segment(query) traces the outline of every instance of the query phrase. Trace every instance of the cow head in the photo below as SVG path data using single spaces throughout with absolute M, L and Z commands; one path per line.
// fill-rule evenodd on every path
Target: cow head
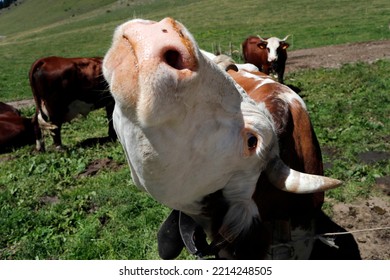
M 276 62 L 278 59 L 279 52 L 282 50 L 286 50 L 289 46 L 289 45 L 286 41 L 289 36 L 288 34 L 284 39 L 280 39 L 276 37 L 271 37 L 267 39 L 263 39 L 259 35 L 260 41 L 257 45 L 258 47 L 262 49 L 266 49 L 268 53 L 268 62 Z
M 263 172 L 268 173 L 270 179 L 278 188 L 295 192 L 311 192 L 320 191 L 337 186 L 341 182 L 329 178 L 299 173 L 290 169 L 282 163 L 278 156 L 278 146 L 273 121 L 265 106 L 256 104 L 246 94 L 224 71 L 202 55 L 193 37 L 183 25 L 169 17 L 159 22 L 136 19 L 120 25 L 115 32 L 112 45 L 104 58 L 103 71 L 116 102 L 113 118 L 115 128 L 128 160 L 135 184 L 140 188 L 150 193 L 155 199 L 169 207 L 180 210 L 194 218 L 206 231 L 210 230 L 210 221 L 203 214 L 204 206 L 202 202 L 206 196 L 220 191 L 228 203 L 229 207 L 219 232 L 226 240 L 232 241 L 241 233 L 249 228 L 254 219 L 259 218 L 258 209 L 252 198 L 259 175 Z

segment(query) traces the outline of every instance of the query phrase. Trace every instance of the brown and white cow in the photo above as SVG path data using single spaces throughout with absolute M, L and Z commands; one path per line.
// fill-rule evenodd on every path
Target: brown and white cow
M 309 215 L 304 221 L 312 225 L 311 214 L 304 211 L 321 206 L 322 192 L 340 185 L 340 181 L 318 175 L 313 175 L 292 170 L 281 160 L 280 155 L 288 155 L 288 151 L 280 150 L 278 134 L 284 124 L 275 122 L 273 113 L 264 100 L 254 100 L 225 72 L 214 63 L 202 55 L 194 39 L 184 26 L 171 18 L 166 18 L 159 22 L 137 19 L 122 24 L 115 31 L 112 45 L 104 58 L 103 72 L 116 102 L 113 116 L 114 126 L 127 158 L 135 185 L 151 194 L 156 200 L 191 217 L 216 244 L 226 244 L 220 249 L 219 256 L 229 258 L 258 258 L 265 257 L 269 242 L 260 235 L 266 225 L 261 221 L 282 215 L 287 221 L 289 215 L 295 213 Z M 274 107 L 281 103 L 279 114 L 290 114 L 286 110 L 298 106 L 297 116 L 307 116 L 304 105 L 298 96 L 289 92 L 275 99 Z M 302 197 L 296 200 L 300 205 L 274 203 L 282 208 L 273 213 L 273 193 L 269 186 Z M 309 254 L 305 251 L 295 257 L 305 258 Z M 255 236 L 256 244 L 245 242 Z M 297 167 L 311 162 L 296 163 Z M 322 169 L 311 172 L 321 173 Z M 312 194 L 320 191 L 319 195 Z
M 251 63 L 255 65 L 263 72 L 268 75 L 273 72 L 276 73 L 279 82 L 282 83 L 284 82 L 284 78 L 285 66 L 287 58 L 287 49 L 289 45 L 286 41 L 288 37 L 287 35 L 284 39 L 280 39 L 276 37 L 272 37 L 265 39 L 258 36 L 249 36 L 242 44 L 242 48 L 244 60 L 247 63 Z
M 30 83 L 36 106 L 36 113 L 33 120 L 35 126 L 36 142 L 36 149 L 40 151 L 45 149 L 42 134 L 42 130 L 47 130 L 52 134 L 54 145 L 58 148 L 62 148 L 61 131 L 62 123 L 69 122 L 79 115 L 85 116 L 92 110 L 105 107 L 109 124 L 108 134 L 111 139 L 115 139 L 116 135 L 112 123 L 112 113 L 114 106 L 114 101 L 108 89 L 108 86 L 102 74 L 102 58 L 98 57 L 94 58 L 68 58 L 52 56 L 39 59 L 32 64 L 29 75 Z
M 221 69 L 226 70 L 229 68 L 234 68 L 238 70 L 257 71 L 259 71 L 258 67 L 250 63 L 246 63 L 242 64 L 236 63 L 230 56 L 223 54 L 215 55 L 211 53 L 201 49 L 201 53 L 207 58 L 211 60 L 217 64 Z
M 0 102 L 0 152 L 5 152 L 11 149 L 34 143 L 35 140 L 33 127 L 32 122 L 30 118 L 23 117 L 17 109 L 12 106 L 2 102 Z

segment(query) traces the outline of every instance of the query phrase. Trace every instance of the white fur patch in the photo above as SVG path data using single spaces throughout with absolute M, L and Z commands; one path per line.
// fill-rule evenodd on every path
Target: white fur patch
M 41 109 L 43 113 L 47 116 L 49 116 L 49 114 L 44 102 L 45 101 L 41 101 Z
M 298 101 L 301 107 L 305 110 L 307 110 L 306 105 L 302 98 L 297 94 L 286 86 L 286 91 L 282 92 L 279 96 L 280 98 L 289 104 L 293 107 L 294 107 L 296 103 L 293 101 Z
M 301 107 L 305 110 L 307 110 L 306 105 L 302 98 L 296 93 L 286 86 L 281 84 L 277 85 L 283 88 L 282 89 L 279 94 L 279 98 L 280 98 L 293 107 L 295 106 L 295 102 L 293 101 L 298 101 Z M 266 77 L 262 77 L 245 71 L 240 71 L 241 75 L 246 78 L 255 80 L 255 81 L 259 83 L 257 84 L 255 89 L 257 89 L 267 84 L 273 84 L 273 83 L 277 84 L 277 82 L 271 79 Z
M 206 51 L 202 49 L 200 51 L 203 55 L 204 56 L 210 60 L 212 60 L 217 56 L 212 53 Z
M 263 77 L 256 75 L 255 74 L 244 71 L 240 71 L 241 75 L 246 78 L 255 80 L 257 83 L 255 90 L 266 84 L 269 84 L 276 83 L 275 81 L 267 77 Z
M 253 72 L 259 71 L 258 67 L 250 63 L 245 63 L 243 64 L 235 64 L 239 70 L 244 70 L 248 71 Z

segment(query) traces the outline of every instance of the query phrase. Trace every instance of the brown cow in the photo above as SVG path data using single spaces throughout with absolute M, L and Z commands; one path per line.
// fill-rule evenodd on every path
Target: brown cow
M 34 136 L 34 132 L 31 118 L 26 118 L 21 116 L 19 111 L 12 106 L 2 102 L 0 102 L 0 152 L 5 152 L 11 149 L 34 143 L 35 139 Z
M 284 40 L 287 40 L 288 36 L 281 40 L 280 38 L 272 37 L 265 39 L 260 38 L 262 37 L 250 36 L 242 43 L 242 47 L 244 59 L 245 63 L 251 63 L 258 67 L 260 71 L 268 75 L 272 72 L 276 73 L 279 82 L 284 84 L 284 78 L 285 66 L 287 58 L 287 49 L 290 45 Z
M 66 58 L 53 56 L 39 59 L 32 64 L 29 75 L 30 82 L 36 106 L 36 113 L 33 120 L 35 126 L 36 142 L 36 148 L 39 152 L 45 149 L 41 130 L 49 130 L 52 134 L 54 145 L 58 148 L 62 148 L 61 131 L 61 127 L 64 122 L 68 122 L 80 115 L 86 116 L 90 111 L 105 107 L 109 124 L 108 134 L 110 139 L 116 139 L 116 135 L 112 123 L 112 113 L 114 106 L 114 101 L 110 93 L 106 82 L 102 74 L 102 58 L 98 57 L 94 58 Z

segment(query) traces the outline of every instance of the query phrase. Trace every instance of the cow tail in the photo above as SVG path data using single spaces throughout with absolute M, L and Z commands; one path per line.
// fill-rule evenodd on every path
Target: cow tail
M 31 67 L 29 74 L 29 81 L 36 107 L 36 112 L 33 121 L 34 126 L 40 126 L 35 128 L 36 129 L 40 129 L 50 131 L 55 129 L 58 128 L 57 126 L 48 121 L 48 116 L 44 111 L 42 107 L 44 107 L 44 104 L 41 98 L 40 94 L 37 90 L 37 85 L 35 80 L 34 75 L 37 72 L 44 62 L 40 59 L 36 60 Z
M 39 126 L 42 130 L 50 131 L 58 128 L 58 126 L 50 122 L 45 120 L 43 116 L 42 115 L 43 113 L 40 109 L 40 112 L 38 114 L 37 119 Z M 52 132 L 51 134 L 53 134 Z

